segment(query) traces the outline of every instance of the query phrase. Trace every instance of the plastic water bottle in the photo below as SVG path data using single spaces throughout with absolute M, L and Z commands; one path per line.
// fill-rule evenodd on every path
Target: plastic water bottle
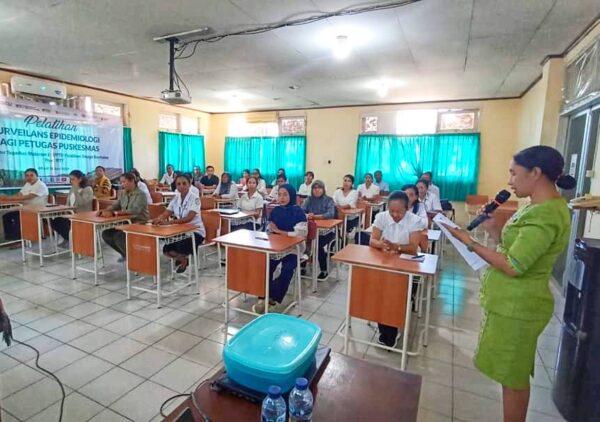
M 290 392 L 289 399 L 289 404 L 290 422 L 306 422 L 311 421 L 313 410 L 313 397 L 312 393 L 308 387 L 308 380 L 305 378 L 297 378 L 296 381 L 295 388 Z
M 274 385 L 269 387 L 267 396 L 263 401 L 262 405 L 261 418 L 261 422 L 286 422 L 286 417 L 287 409 L 285 401 L 281 395 L 281 387 Z

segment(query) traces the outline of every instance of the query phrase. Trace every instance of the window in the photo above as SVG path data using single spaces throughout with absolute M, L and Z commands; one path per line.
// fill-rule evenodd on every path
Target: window
M 112 104 L 101 102 L 93 102 L 93 109 L 95 114 L 100 114 L 112 116 L 117 117 L 122 117 L 122 105 Z M 87 102 L 86 104 L 86 110 L 87 108 Z
M 199 134 L 199 122 L 198 118 L 190 117 L 185 116 L 181 115 L 180 118 L 181 133 L 188 134 Z
M 377 116 L 366 116 L 362 118 L 362 133 L 377 133 L 378 131 L 378 120 L 379 120 Z
M 279 126 L 277 122 L 254 123 L 248 123 L 244 116 L 238 116 L 230 118 L 228 125 L 228 136 L 233 137 L 277 137 L 279 134 Z
M 279 133 L 282 135 L 304 135 L 306 132 L 306 119 L 303 117 L 281 117 L 279 120 Z
M 163 114 L 162 112 L 159 116 L 159 129 L 168 131 L 173 132 L 177 132 L 178 128 L 178 118 L 177 114 Z
M 478 130 L 478 110 L 450 110 L 448 111 L 438 111 L 438 117 L 437 132 L 441 133 L 446 132 L 474 132 Z
M 436 133 L 437 120 L 438 114 L 437 110 L 401 110 L 397 112 L 396 121 L 396 133 L 400 135 L 406 135 L 429 134 Z

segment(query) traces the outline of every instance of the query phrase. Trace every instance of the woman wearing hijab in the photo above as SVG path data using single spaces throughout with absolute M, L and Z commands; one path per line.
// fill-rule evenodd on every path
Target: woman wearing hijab
M 238 189 L 236 184 L 232 182 L 232 179 L 230 173 L 224 172 L 221 177 L 221 180 L 214 192 L 213 196 L 217 198 L 230 199 L 238 199 Z
M 321 180 L 317 180 L 312 183 L 311 194 L 304 202 L 302 208 L 307 215 L 308 220 L 332 219 L 335 215 L 335 205 L 333 199 L 326 195 L 325 185 Z M 333 231 L 320 235 L 318 239 L 318 258 L 320 270 L 317 280 L 322 281 L 328 278 L 327 263 L 327 255 L 324 248 L 335 239 L 335 229 Z
M 269 233 L 298 237 L 306 237 L 307 233 L 307 219 L 305 213 L 300 207 L 296 205 L 296 191 L 290 184 L 283 184 L 278 191 L 278 200 L 279 206 L 274 209 L 271 214 L 271 221 L 268 226 Z M 275 302 L 281 303 L 287 292 L 290 283 L 297 265 L 297 256 L 294 254 L 289 254 L 280 259 L 270 259 L 270 283 L 269 287 L 270 299 Z M 252 309 L 256 313 L 264 313 L 265 307 L 264 299 L 260 298 L 258 302 Z M 281 263 L 281 269 L 280 274 L 275 280 L 273 277 L 275 271 Z

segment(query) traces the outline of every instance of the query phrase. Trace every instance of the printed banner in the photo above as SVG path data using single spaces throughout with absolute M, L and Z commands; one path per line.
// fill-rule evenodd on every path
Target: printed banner
M 107 169 L 107 176 L 111 178 L 123 172 L 123 126 L 121 117 L 100 117 L 78 110 L 57 106 L 0 96 L 0 187 L 21 187 L 24 183 L 24 169 L 35 168 L 44 182 L 49 185 L 69 185 L 68 173 L 76 169 L 92 176 L 96 166 L 101 165 Z

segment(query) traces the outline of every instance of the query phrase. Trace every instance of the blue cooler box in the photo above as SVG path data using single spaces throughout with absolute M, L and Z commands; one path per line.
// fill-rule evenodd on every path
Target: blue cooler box
M 242 328 L 229 342 L 224 349 L 224 362 L 228 377 L 238 384 L 256 391 L 266 393 L 270 385 L 279 385 L 284 393 L 293 389 L 297 377 L 304 376 L 315 361 L 315 355 L 321 336 L 321 330 L 319 326 L 309 321 L 282 314 L 267 314 L 259 317 Z

